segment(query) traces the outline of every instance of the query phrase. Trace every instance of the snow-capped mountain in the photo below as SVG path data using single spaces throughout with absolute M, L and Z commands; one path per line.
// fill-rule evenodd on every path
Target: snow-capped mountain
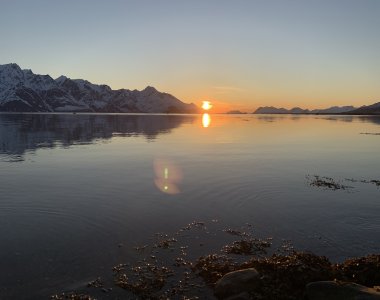
M 113 90 L 108 85 L 97 85 L 81 79 L 72 79 L 62 76 L 54 79 L 48 75 L 39 75 L 35 74 L 30 70 L 23 70 L 16 64 L 0 65 L 0 111 L 25 112 L 132 112 L 155 113 L 191 113 L 198 112 L 197 106 L 193 104 L 188 104 L 184 103 L 170 94 L 159 92 L 154 88 L 149 86 L 142 91 L 125 89 Z

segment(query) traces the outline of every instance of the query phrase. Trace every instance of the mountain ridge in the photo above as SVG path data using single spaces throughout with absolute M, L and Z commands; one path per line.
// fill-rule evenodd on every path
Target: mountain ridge
M 121 89 L 113 90 L 108 85 L 102 84 L 94 84 L 84 79 L 72 79 L 62 75 L 55 79 L 48 75 L 44 75 L 34 74 L 30 69 L 22 69 L 15 63 L 0 65 L 0 111 L 17 112 L 108 112 L 112 113 L 116 112 L 131 113 L 194 113 L 199 112 L 199 108 L 193 103 L 189 104 L 183 102 L 170 94 L 160 92 L 152 86 L 148 86 L 141 91 L 137 90 Z
M 355 114 L 355 110 L 356 112 L 362 108 L 356 108 L 353 106 L 333 106 L 328 108 L 322 109 L 313 109 L 315 110 L 304 109 L 297 107 L 291 108 L 293 109 L 278 108 L 271 106 L 267 106 L 263 107 L 260 107 L 256 109 L 253 113 L 254 114 Z M 379 104 L 379 114 L 380 112 L 380 102 Z M 368 106 L 364 106 L 362 107 L 366 107 Z
M 370 105 L 364 106 L 361 107 L 349 112 L 351 114 L 362 115 L 366 115 L 370 114 L 375 115 L 380 115 L 380 102 L 376 102 L 376 103 Z

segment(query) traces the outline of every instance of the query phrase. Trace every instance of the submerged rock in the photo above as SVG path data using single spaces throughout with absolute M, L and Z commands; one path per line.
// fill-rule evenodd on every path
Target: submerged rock
M 242 293 L 235 295 L 232 296 L 225 299 L 226 300 L 248 300 L 252 299 L 252 297 L 249 293 L 245 292 L 242 292 Z
M 224 275 L 221 279 L 216 282 L 215 289 L 215 295 L 220 299 L 244 299 L 243 296 L 247 298 L 247 292 L 252 291 L 257 285 L 260 280 L 260 276 L 256 269 L 252 268 L 241 270 L 231 272 Z M 231 296 L 235 297 L 229 298 Z
M 306 287 L 307 300 L 373 300 L 380 299 L 380 292 L 372 288 L 370 288 L 357 284 L 349 282 L 323 281 L 309 283 Z

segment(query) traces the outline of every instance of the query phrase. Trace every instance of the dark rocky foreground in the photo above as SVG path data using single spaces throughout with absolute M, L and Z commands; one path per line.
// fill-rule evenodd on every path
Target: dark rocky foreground
M 309 253 L 295 252 L 288 255 L 274 255 L 268 258 L 260 259 L 254 258 L 240 265 L 237 270 L 228 273 L 215 283 L 215 294 L 218 299 L 306 299 L 314 300 L 333 299 L 337 300 L 360 299 L 380 299 L 380 290 L 378 286 L 380 279 L 380 255 L 375 255 L 347 260 L 340 264 L 333 264 L 326 258 Z
M 193 222 L 171 235 L 157 233 L 150 244 L 133 247 L 139 259 L 133 262 L 122 262 L 108 271 L 113 275 L 108 279 L 94 276 L 94 280 L 75 291 L 67 291 L 51 296 L 51 299 L 78 299 L 82 300 L 99 299 L 226 299 L 230 300 L 245 299 L 282 299 L 286 300 L 301 299 L 317 300 L 328 299 L 380 299 L 380 254 L 374 254 L 364 257 L 348 259 L 341 263 L 330 262 L 328 258 L 311 253 L 294 250 L 289 242 L 276 243 L 269 238 L 263 239 L 254 236 L 252 226 L 248 225 L 238 229 L 220 229 L 217 220 L 207 223 Z

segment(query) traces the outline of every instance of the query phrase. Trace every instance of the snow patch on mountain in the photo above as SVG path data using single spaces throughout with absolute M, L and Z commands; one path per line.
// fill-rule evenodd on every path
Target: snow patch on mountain
M 99 112 L 135 112 L 158 113 L 191 113 L 198 112 L 197 106 L 193 104 L 188 104 L 184 103 L 170 94 L 158 92 L 154 87 L 148 86 L 143 91 L 125 89 L 113 90 L 108 85 L 98 85 L 82 79 L 71 79 L 63 75 L 55 79 L 55 80 L 48 75 L 41 75 L 35 74 L 30 70 L 23 70 L 16 64 L 8 64 L 4 65 L 0 65 L 0 111 L 36 112 L 55 111 L 75 112 L 76 111 Z

